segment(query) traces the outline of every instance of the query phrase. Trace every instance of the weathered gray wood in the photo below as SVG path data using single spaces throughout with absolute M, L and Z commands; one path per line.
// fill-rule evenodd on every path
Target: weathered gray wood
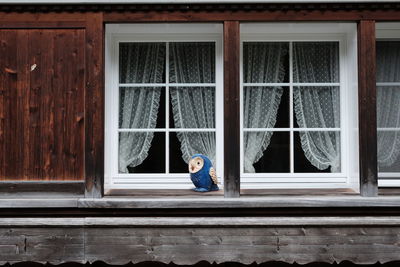
M 223 227 L 251 227 L 290 226 L 297 227 L 305 225 L 306 226 L 396 226 L 400 225 L 400 216 L 360 216 L 332 217 L 324 216 L 302 217 L 291 217 L 284 216 L 280 217 L 84 217 L 62 218 L 0 218 L 0 227 L 95 227 L 109 227 L 111 228 L 118 227 L 183 227 L 189 228 L 191 227 Z
M 50 196 L 41 194 L 35 198 L 28 198 L 24 199 L 14 198 L 0 199 L 0 208 L 45 208 L 50 207 L 69 208 L 109 208 L 132 209 L 163 208 L 189 208 L 193 209 L 202 208 L 263 208 L 308 207 L 324 207 L 328 208 L 335 207 L 362 207 L 366 208 L 371 207 L 400 207 L 400 196 L 381 196 L 373 199 L 356 196 L 279 196 L 257 197 L 242 197 L 239 199 L 227 199 L 220 196 L 216 196 L 197 198 L 174 198 L 170 197 L 158 198 L 149 198 L 107 197 L 100 199 L 70 198 L 53 198 Z
M 291 263 L 296 262 L 302 264 L 318 261 L 333 263 L 346 260 L 362 264 L 400 260 L 400 216 L 398 217 L 289 217 L 201 218 L 83 218 L 0 218 L 0 264 L 11 263 L 22 261 L 49 262 L 55 264 L 72 261 L 82 263 L 86 262 L 103 261 L 109 264 L 125 264 L 129 262 L 157 261 L 165 263 L 194 264 L 202 260 L 210 262 L 240 262 L 248 265 L 253 262 L 280 261 Z M 238 225 L 242 219 L 242 226 Z
M 0 247 L 0 264 L 3 264 L 7 262 L 12 263 L 23 261 L 48 262 L 56 262 L 58 263 L 71 261 L 84 262 L 84 229 L 82 228 L 75 229 L 71 228 L 0 228 L 0 238 L 1 242 Z
M 358 196 L 270 196 L 268 197 L 242 197 L 238 199 L 230 199 L 219 197 L 189 198 L 118 198 L 86 199 L 79 199 L 78 204 L 79 208 L 195 208 L 247 208 L 306 207 L 400 207 L 400 196 L 384 196 L 371 199 Z
M 45 198 L 45 195 L 41 194 L 40 198 L 28 199 L 18 199 L 14 198 L 0 199 L 0 208 L 74 208 L 78 207 L 78 198 L 56 198 L 58 199 L 50 198 Z

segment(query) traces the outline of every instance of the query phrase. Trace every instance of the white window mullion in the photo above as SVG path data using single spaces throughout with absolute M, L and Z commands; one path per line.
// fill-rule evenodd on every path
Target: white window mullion
M 289 110 L 290 118 L 290 146 L 289 144 L 290 150 L 290 173 L 294 173 L 294 134 L 293 130 L 294 126 L 294 113 L 293 115 L 294 110 L 293 105 L 294 105 L 293 98 L 293 50 L 293 42 L 289 42 L 289 102 L 290 112 Z
M 169 97 L 169 46 L 169 42 L 166 42 L 166 65 L 165 69 L 166 74 L 165 75 L 166 79 L 165 96 L 165 125 L 166 129 L 165 136 L 165 170 L 167 174 L 170 172 L 169 167 L 170 158 L 169 157 L 169 145 L 170 141 L 169 134 L 170 134 L 169 127 L 170 127 L 169 122 L 169 115 L 170 117 L 169 110 L 169 102 L 170 104 Z

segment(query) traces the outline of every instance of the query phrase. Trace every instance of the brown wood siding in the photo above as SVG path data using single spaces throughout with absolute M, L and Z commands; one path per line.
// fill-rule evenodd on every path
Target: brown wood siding
M 1 46 L 0 51 L 1 103 L 0 116 L 1 120 L 0 141 L 1 156 L 0 180 L 83 180 L 84 144 L 84 110 L 85 60 L 84 45 L 85 39 L 84 30 L 78 29 L 38 29 L 22 30 L 0 30 Z

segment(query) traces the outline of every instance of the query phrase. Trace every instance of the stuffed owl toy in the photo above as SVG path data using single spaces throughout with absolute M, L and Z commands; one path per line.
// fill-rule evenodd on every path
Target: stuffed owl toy
M 219 190 L 217 176 L 215 171 L 210 160 L 206 156 L 198 154 L 193 155 L 188 164 L 191 180 L 196 187 L 196 188 L 192 189 L 197 192 L 202 192 L 215 191 Z

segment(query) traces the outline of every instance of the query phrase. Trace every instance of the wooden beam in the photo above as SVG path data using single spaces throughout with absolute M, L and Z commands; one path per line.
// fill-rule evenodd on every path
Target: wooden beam
M 226 21 L 224 24 L 224 197 L 240 197 L 240 109 L 240 25 L 238 21 Z
M 104 21 L 114 23 L 153 22 L 201 22 L 208 21 L 221 22 L 229 20 L 234 20 L 250 22 L 275 22 L 280 21 L 284 22 L 291 21 L 356 21 L 366 19 L 384 21 L 398 21 L 400 12 L 397 10 L 378 10 L 374 11 L 368 10 L 309 10 L 299 9 L 301 10 L 278 10 L 274 11 L 268 10 L 240 10 L 234 11 L 230 10 L 204 11 L 147 11 L 125 12 L 104 12 Z
M 362 196 L 373 197 L 378 195 L 377 168 L 377 129 L 376 106 L 376 49 L 375 26 L 375 21 L 371 20 L 361 20 L 358 25 L 358 54 L 359 102 L 359 128 L 360 182 L 360 191 Z
M 97 198 L 102 197 L 103 193 L 104 161 L 104 91 L 103 86 L 104 82 L 103 59 L 104 36 L 103 31 L 103 13 L 86 13 L 86 19 L 86 80 L 85 105 L 85 197 Z

